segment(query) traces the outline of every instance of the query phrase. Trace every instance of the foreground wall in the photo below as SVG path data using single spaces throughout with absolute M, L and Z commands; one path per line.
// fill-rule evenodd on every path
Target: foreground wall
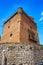
M 4 43 L 0 43 L 0 65 L 2 64 L 5 65 L 33 65 L 37 64 L 41 61 L 43 60 L 43 46 L 39 45 L 31 44 L 27 44 L 19 43 L 21 44 L 17 43 L 6 43 L 8 44 Z M 5 60 L 5 58 L 6 58 L 6 59 Z M 6 64 L 3 64 L 4 63 Z

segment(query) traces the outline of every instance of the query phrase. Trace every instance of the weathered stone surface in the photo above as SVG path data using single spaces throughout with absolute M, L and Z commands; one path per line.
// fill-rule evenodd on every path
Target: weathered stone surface
M 0 64 L 2 64 L 2 52 L 4 49 L 4 53 L 7 59 L 7 65 L 11 65 L 16 64 L 17 65 L 21 64 L 26 65 L 34 65 L 38 63 L 42 60 L 43 60 L 43 46 L 34 44 L 27 44 L 19 43 L 21 44 L 17 43 L 0 43 Z

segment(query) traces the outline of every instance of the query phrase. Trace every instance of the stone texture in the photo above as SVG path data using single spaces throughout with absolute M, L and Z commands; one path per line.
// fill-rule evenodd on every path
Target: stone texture
M 34 44 L 29 44 L 19 43 L 21 44 L 17 43 L 0 43 L 0 65 L 2 62 L 2 51 L 5 50 L 4 53 L 7 59 L 7 65 L 11 65 L 16 64 L 17 65 L 21 64 L 26 65 L 24 64 L 29 65 L 34 65 L 38 63 L 42 60 L 43 60 L 43 46 Z

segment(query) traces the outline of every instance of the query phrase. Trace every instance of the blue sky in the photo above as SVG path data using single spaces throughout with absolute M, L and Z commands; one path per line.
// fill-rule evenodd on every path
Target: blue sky
M 22 7 L 25 12 L 29 15 L 33 16 L 36 23 L 37 23 L 38 31 L 39 38 L 40 42 L 40 44 L 43 44 L 43 0 L 0 0 L 0 36 L 2 33 L 2 27 L 5 20 L 8 19 L 9 15 L 10 16 L 16 11 L 18 7 Z

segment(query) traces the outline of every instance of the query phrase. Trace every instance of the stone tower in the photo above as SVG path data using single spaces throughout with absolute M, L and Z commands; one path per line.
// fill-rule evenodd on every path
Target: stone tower
M 6 21 L 5 22 L 3 26 L 2 37 L 1 41 L 6 42 L 18 42 L 31 43 L 37 43 L 35 44 L 39 43 L 38 36 L 36 23 L 35 23 L 33 18 L 32 17 L 27 15 L 23 10 L 22 8 L 18 8 L 18 10 Z
M 1 42 L 0 43 L 0 65 L 38 65 L 42 64 L 43 60 L 43 45 L 40 45 L 39 42 L 38 36 L 36 23 L 35 23 L 33 18 L 32 17 L 27 15 L 23 10 L 22 8 L 18 8 L 18 10 L 14 13 L 16 14 L 14 14 L 6 21 L 5 22 L 3 26 L 2 36 L 0 38 Z

